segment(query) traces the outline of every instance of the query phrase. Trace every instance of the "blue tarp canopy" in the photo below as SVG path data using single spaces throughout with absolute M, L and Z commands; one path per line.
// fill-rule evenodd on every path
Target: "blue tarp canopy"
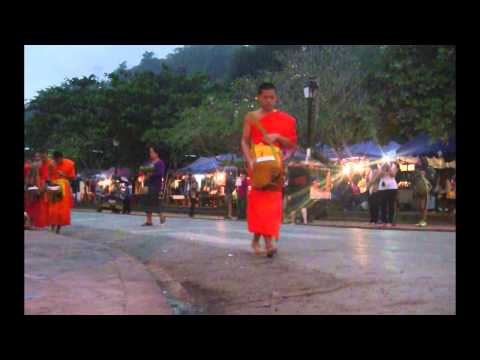
M 345 157 L 343 153 L 344 152 L 338 152 L 331 147 L 327 145 L 323 144 L 318 144 L 320 145 L 315 146 L 315 150 L 321 154 L 329 160 L 338 159 Z
M 324 156 L 330 160 L 335 159 L 342 159 L 354 157 L 365 157 L 371 159 L 376 159 L 381 158 L 386 155 L 395 156 L 397 150 L 401 145 L 393 141 L 383 147 L 373 141 L 369 141 L 361 143 L 345 147 L 345 148 L 338 152 L 329 146 L 324 144 L 317 145 L 315 149 Z
M 387 155 L 390 156 L 395 156 L 398 149 L 401 145 L 393 141 L 388 144 L 384 146 L 381 146 L 376 143 L 372 141 L 368 141 L 347 147 L 345 151 L 348 157 L 366 157 L 372 159 L 377 159 Z
M 222 155 L 215 156 L 215 159 L 220 162 L 227 161 L 238 162 L 243 161 L 243 157 L 241 157 L 235 154 L 220 154 Z
M 179 170 L 179 172 L 198 174 L 210 173 L 224 167 L 221 162 L 227 161 L 231 161 L 235 162 L 239 161 L 243 161 L 243 158 L 235 154 L 223 154 L 213 157 L 201 157 L 191 164 Z
M 214 172 L 216 170 L 220 167 L 220 163 L 213 157 L 211 158 L 201 157 L 191 164 L 179 170 L 179 172 L 181 172 L 199 174 Z
M 397 155 L 406 157 L 413 156 L 421 156 L 432 157 L 436 155 L 441 150 L 445 158 L 454 158 L 456 154 L 456 140 L 454 136 L 450 138 L 447 143 L 440 140 L 436 140 L 425 134 L 423 134 L 414 138 L 414 139 L 400 147 L 397 151 Z

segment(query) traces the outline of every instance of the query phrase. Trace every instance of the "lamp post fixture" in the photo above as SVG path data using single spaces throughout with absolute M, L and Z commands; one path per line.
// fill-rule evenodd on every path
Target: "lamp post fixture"
M 314 79 L 310 79 L 304 88 L 304 95 L 307 100 L 308 104 L 308 114 L 307 145 L 307 161 L 309 160 L 311 153 L 311 149 L 313 145 L 313 101 L 317 93 L 318 86 Z
M 115 162 L 116 162 L 114 170 L 114 175 L 115 179 L 117 177 L 118 169 L 118 148 L 120 144 L 118 140 L 117 139 L 113 139 L 113 145 L 115 149 Z

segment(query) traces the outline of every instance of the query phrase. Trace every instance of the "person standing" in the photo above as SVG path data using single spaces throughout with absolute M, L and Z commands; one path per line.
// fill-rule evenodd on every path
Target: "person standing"
M 379 207 L 380 203 L 379 194 L 378 189 L 379 191 L 379 180 L 380 172 L 376 164 L 371 165 L 369 174 L 367 178 L 367 187 L 369 196 L 368 199 L 368 203 L 370 215 L 370 224 L 374 225 L 378 223 L 379 219 Z
M 277 153 L 284 149 L 292 149 L 296 147 L 297 139 L 295 118 L 274 108 L 277 100 L 275 85 L 268 83 L 264 83 L 258 89 L 257 98 L 261 108 L 245 116 L 244 125 L 241 143 L 242 151 L 246 162 L 250 177 L 252 177 L 255 164 L 260 164 L 261 158 L 256 158 L 252 152 L 252 145 L 270 145 Z M 282 185 L 268 190 L 262 190 L 254 188 L 249 192 L 247 203 L 247 219 L 249 232 L 254 234 L 252 241 L 252 247 L 257 255 L 260 254 L 260 239 L 263 235 L 268 257 L 272 257 L 277 251 L 273 245 L 272 238 L 278 239 L 282 218 L 282 197 L 283 179 Z M 283 167 L 283 160 L 281 166 Z
M 233 198 L 232 200 L 233 195 L 232 195 L 235 189 L 235 184 L 234 179 L 231 172 L 228 172 L 227 174 L 225 190 L 225 196 L 227 212 L 226 219 L 231 220 L 232 220 L 233 214 L 232 216 L 233 210 Z
M 188 174 L 188 194 L 189 198 L 190 206 L 189 216 L 192 218 L 194 217 L 194 213 L 197 201 L 198 189 L 198 183 L 195 178 L 192 174 Z
M 58 201 L 49 203 L 49 220 L 52 230 L 59 234 L 62 226 L 70 225 L 71 221 L 71 208 L 73 208 L 73 196 L 70 181 L 74 180 L 76 176 L 75 173 L 75 164 L 72 160 L 64 158 L 63 154 L 59 151 L 55 151 L 53 155 L 53 162 L 51 165 L 51 182 L 56 185 L 60 186 L 62 190 L 62 198 Z
M 162 213 L 160 196 L 162 183 L 165 173 L 165 164 L 160 158 L 161 149 L 153 146 L 149 148 L 150 165 L 153 167 L 153 172 L 145 175 L 144 185 L 148 187 L 148 193 L 143 198 L 143 204 L 146 210 L 146 222 L 141 226 L 153 226 L 152 215 L 153 217 L 153 212 L 158 212 L 161 224 L 165 224 L 166 218 Z
M 435 191 L 437 195 L 437 199 L 438 209 L 439 212 L 448 212 L 448 205 L 447 194 L 452 191 L 451 190 L 451 184 L 445 172 L 443 172 L 439 177 L 439 178 L 436 185 Z
M 420 222 L 416 225 L 422 227 L 427 227 L 428 204 L 430 193 L 432 189 L 432 185 L 431 184 L 426 177 L 426 171 L 421 167 L 416 175 L 415 180 L 413 186 L 413 191 L 414 195 L 421 217 Z
M 385 163 L 382 167 L 380 175 L 379 188 L 379 198 L 380 196 L 382 222 L 384 227 L 390 227 L 395 226 L 394 220 L 395 218 L 395 212 L 398 190 L 398 185 L 396 179 L 397 169 L 395 165 L 390 163 Z
M 241 171 L 238 180 L 236 189 L 238 198 L 237 216 L 238 220 L 242 220 L 246 219 L 246 214 L 247 196 L 248 188 L 246 176 L 244 172 L 245 171 Z

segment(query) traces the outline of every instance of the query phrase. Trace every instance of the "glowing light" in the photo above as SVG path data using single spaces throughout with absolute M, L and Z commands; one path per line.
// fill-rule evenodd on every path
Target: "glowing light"
M 382 161 L 384 163 L 388 163 L 392 161 L 392 158 L 389 156 L 383 156 Z
M 349 165 L 345 165 L 342 170 L 343 175 L 347 176 L 350 175 L 351 171 L 351 169 Z
M 354 172 L 357 173 L 361 173 L 364 169 L 362 165 L 363 164 L 354 164 L 353 167 Z
M 415 171 L 415 164 L 409 164 L 408 167 L 408 171 Z
M 217 172 L 215 175 L 215 181 L 216 183 L 221 185 L 225 184 L 226 176 L 227 175 L 223 172 Z
M 198 174 L 193 176 L 196 178 L 194 179 L 198 182 L 196 183 L 200 185 L 202 181 L 205 177 L 205 175 Z

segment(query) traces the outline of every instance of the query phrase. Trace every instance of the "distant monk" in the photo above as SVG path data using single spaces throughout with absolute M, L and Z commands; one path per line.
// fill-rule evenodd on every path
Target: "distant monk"
M 275 85 L 268 83 L 264 83 L 259 88 L 257 98 L 261 108 L 245 116 L 241 146 L 250 176 L 252 177 L 255 158 L 251 154 L 251 144 L 257 145 L 262 143 L 266 145 L 272 143 L 276 148 L 283 150 L 295 148 L 297 143 L 296 120 L 289 115 L 274 108 L 277 99 Z M 271 257 L 276 253 L 276 249 L 273 245 L 272 238 L 279 239 L 279 232 L 282 219 L 282 186 L 275 189 L 263 190 L 252 189 L 248 196 L 247 211 L 248 231 L 254 234 L 252 247 L 257 255 L 261 252 L 259 240 L 263 235 L 267 252 L 267 256 Z M 266 133 L 265 137 L 262 132 L 251 119 L 256 117 Z
M 49 220 L 52 230 L 59 234 L 62 226 L 70 225 L 71 221 L 71 209 L 74 205 L 72 191 L 69 180 L 74 180 L 76 176 L 75 171 L 75 163 L 71 160 L 64 158 L 62 152 L 56 151 L 53 155 L 53 162 L 50 175 L 51 183 L 61 186 L 63 194 L 61 200 L 49 203 Z
M 27 211 L 32 222 L 33 228 L 43 228 L 49 225 L 49 220 L 48 200 L 46 195 L 43 191 L 45 187 L 45 183 L 49 178 L 49 169 L 48 169 L 50 162 L 46 153 L 44 151 L 35 153 L 34 158 L 34 162 L 35 166 L 32 172 L 32 184 L 38 187 L 41 192 L 38 198 L 29 202 L 28 211 Z

